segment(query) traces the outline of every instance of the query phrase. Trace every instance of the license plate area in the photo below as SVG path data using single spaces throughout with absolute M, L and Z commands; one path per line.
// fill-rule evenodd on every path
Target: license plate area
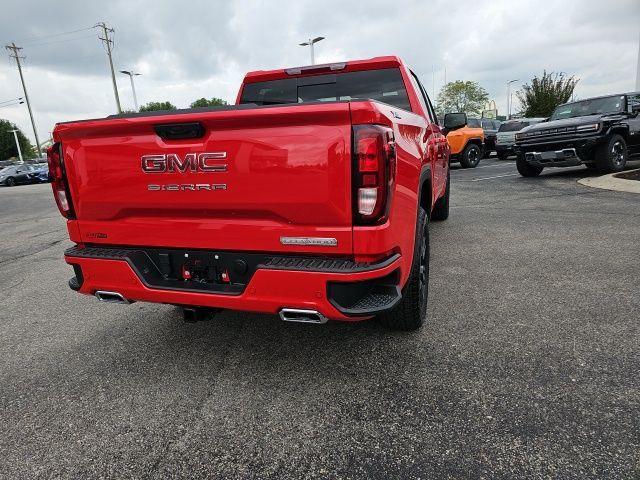
M 180 250 L 147 249 L 131 251 L 128 257 L 141 278 L 152 287 L 172 289 L 203 291 L 217 293 L 238 294 L 242 293 L 260 263 L 264 259 L 262 255 L 196 250 Z

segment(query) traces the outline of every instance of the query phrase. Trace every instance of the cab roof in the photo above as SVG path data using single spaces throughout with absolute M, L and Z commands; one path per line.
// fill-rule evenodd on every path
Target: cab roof
M 243 83 L 253 83 L 263 81 L 274 80 L 302 76 L 315 75 L 323 73 L 335 73 L 356 71 L 371 70 L 399 67 L 404 64 L 398 56 L 381 56 L 368 59 L 354 60 L 343 62 L 335 62 L 326 64 L 287 68 L 274 70 L 262 70 L 249 72 L 245 75 Z

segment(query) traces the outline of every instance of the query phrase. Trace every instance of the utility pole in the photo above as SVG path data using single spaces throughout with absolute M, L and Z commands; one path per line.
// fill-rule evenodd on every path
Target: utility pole
M 15 42 L 10 45 L 6 45 L 5 48 L 13 52 L 13 55 L 10 54 L 10 57 L 15 59 L 16 61 L 20 77 L 24 93 L 24 97 L 26 101 L 29 113 L 34 134 L 37 151 L 40 158 L 42 154 L 40 147 L 38 136 L 33 114 L 29 98 L 26 87 L 22 70 L 20 60 L 26 58 L 19 55 L 19 51 L 23 48 L 15 46 Z
M 309 46 L 310 48 L 311 65 L 315 65 L 314 48 L 314 44 L 324 39 L 326 37 L 315 37 L 317 38 L 310 39 L 306 42 L 299 44 L 301 46 Z
M 23 164 L 23 159 L 21 150 L 18 137 L 17 134 L 18 130 L 16 129 L 12 130 L 9 131 L 12 132 L 13 132 L 17 148 L 21 164 L 22 162 Z
M 116 82 L 115 75 L 112 58 L 112 50 L 113 40 L 109 38 L 109 34 L 114 32 L 114 28 L 108 28 L 104 22 L 100 22 L 94 26 L 102 28 L 104 37 L 98 37 L 105 43 L 110 67 L 113 87 L 117 108 L 118 113 L 122 113 L 118 91 Z

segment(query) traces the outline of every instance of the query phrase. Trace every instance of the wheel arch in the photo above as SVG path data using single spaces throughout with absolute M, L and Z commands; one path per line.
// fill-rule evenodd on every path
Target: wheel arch
M 469 138 L 465 144 L 463 150 L 470 144 L 475 144 L 481 148 L 482 150 L 483 146 L 483 141 L 481 138 L 477 137 L 471 137 L 473 138 Z
M 433 192 L 432 185 L 431 168 L 427 167 L 421 172 L 419 184 L 418 197 L 418 207 L 424 208 L 430 218 L 431 215 L 431 211 L 433 203 Z M 417 224 L 418 212 L 418 208 L 416 214 L 416 222 Z
M 622 125 L 613 125 L 615 126 L 611 126 L 607 132 L 607 136 L 612 136 L 610 135 L 618 134 L 622 136 L 626 143 L 627 142 L 629 141 L 629 130 L 628 126 Z

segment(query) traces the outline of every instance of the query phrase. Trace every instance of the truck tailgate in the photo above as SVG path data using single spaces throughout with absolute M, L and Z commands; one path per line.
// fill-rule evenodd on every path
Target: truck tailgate
M 352 254 L 351 129 L 349 102 L 228 109 L 119 118 L 61 124 L 55 128 L 54 139 L 62 144 L 63 156 L 78 227 L 83 242 L 119 245 L 283 252 Z M 162 139 L 154 128 L 160 125 L 195 123 L 200 124 L 205 131 L 199 139 Z

